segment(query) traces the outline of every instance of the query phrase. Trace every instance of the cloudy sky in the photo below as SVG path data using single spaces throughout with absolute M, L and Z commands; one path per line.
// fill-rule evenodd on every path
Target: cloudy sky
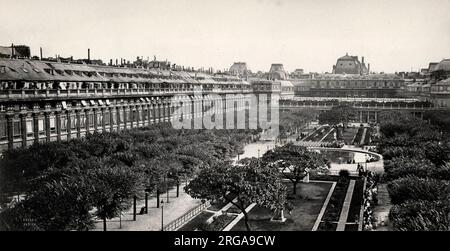
M 330 71 L 337 58 L 346 54 L 364 56 L 374 71 L 396 72 L 426 67 L 430 61 L 439 61 L 450 56 L 450 1 L 445 0 L 246 0 L 74 0 L 16 0 L 3 3 L 0 9 L 0 45 L 26 44 L 31 47 L 33 55 L 38 55 L 39 47 L 43 47 L 45 57 L 57 55 L 87 58 L 87 48 L 91 48 L 92 57 L 107 61 L 111 58 L 125 58 L 132 60 L 139 56 L 168 60 L 181 65 L 212 67 L 216 69 L 228 68 L 234 61 L 246 61 L 251 71 L 268 70 L 271 63 L 283 63 L 287 71 L 302 67 L 306 71 L 323 72 Z

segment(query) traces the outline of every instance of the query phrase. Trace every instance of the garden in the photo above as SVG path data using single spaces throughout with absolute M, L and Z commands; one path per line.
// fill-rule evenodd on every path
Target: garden
M 285 212 L 286 221 L 284 222 L 270 221 L 274 213 L 269 209 L 259 206 L 254 207 L 249 213 L 249 224 L 254 231 L 311 231 L 322 207 L 331 187 L 331 183 L 313 182 L 308 183 L 300 183 L 297 187 L 297 193 L 294 195 L 288 195 L 287 201 L 291 204 L 291 209 Z M 242 231 L 246 229 L 244 222 L 240 221 L 230 230 L 235 231 Z M 287 183 L 288 190 L 292 190 L 292 185 Z

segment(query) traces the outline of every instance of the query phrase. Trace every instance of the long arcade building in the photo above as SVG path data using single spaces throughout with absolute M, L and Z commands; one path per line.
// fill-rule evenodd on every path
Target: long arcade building
M 219 106 L 214 106 L 216 114 L 235 113 L 239 110 L 248 109 L 250 101 L 250 94 L 255 92 L 268 94 L 267 104 L 271 102 L 270 94 L 281 92 L 281 83 L 263 81 L 252 84 L 237 77 L 218 74 L 214 75 L 198 72 L 176 71 L 157 69 L 132 68 L 85 64 L 79 64 L 23 59 L 0 59 L 0 152 L 6 149 L 27 146 L 37 142 L 44 142 L 83 137 L 88 133 L 119 130 L 145 126 L 155 123 L 172 121 L 176 106 L 170 99 L 177 94 L 184 94 L 181 101 L 189 104 L 188 111 L 183 111 L 189 119 L 202 118 L 211 108 L 212 100 L 206 100 L 206 95 L 214 93 L 213 99 L 220 99 Z M 196 94 L 200 89 L 202 97 Z

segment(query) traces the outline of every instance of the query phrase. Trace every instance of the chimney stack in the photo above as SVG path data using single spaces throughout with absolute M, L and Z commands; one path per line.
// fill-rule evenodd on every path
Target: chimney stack
M 362 58 L 362 63 L 364 66 L 364 55 Z
M 11 47 L 11 58 L 14 58 L 15 56 L 14 44 L 12 42 Z
M 370 75 L 370 62 L 368 65 L 368 72 Z
M 42 62 L 43 54 L 42 47 L 40 47 L 40 59 Z
M 118 59 L 116 59 L 116 67 L 118 64 Z
M 90 64 L 90 48 L 88 48 L 88 61 Z

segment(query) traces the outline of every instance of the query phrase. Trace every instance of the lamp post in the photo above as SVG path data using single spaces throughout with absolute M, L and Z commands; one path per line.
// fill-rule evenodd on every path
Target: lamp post
M 165 201 L 161 200 L 161 231 L 164 231 L 164 215 L 163 217 L 164 211 L 164 202 Z

